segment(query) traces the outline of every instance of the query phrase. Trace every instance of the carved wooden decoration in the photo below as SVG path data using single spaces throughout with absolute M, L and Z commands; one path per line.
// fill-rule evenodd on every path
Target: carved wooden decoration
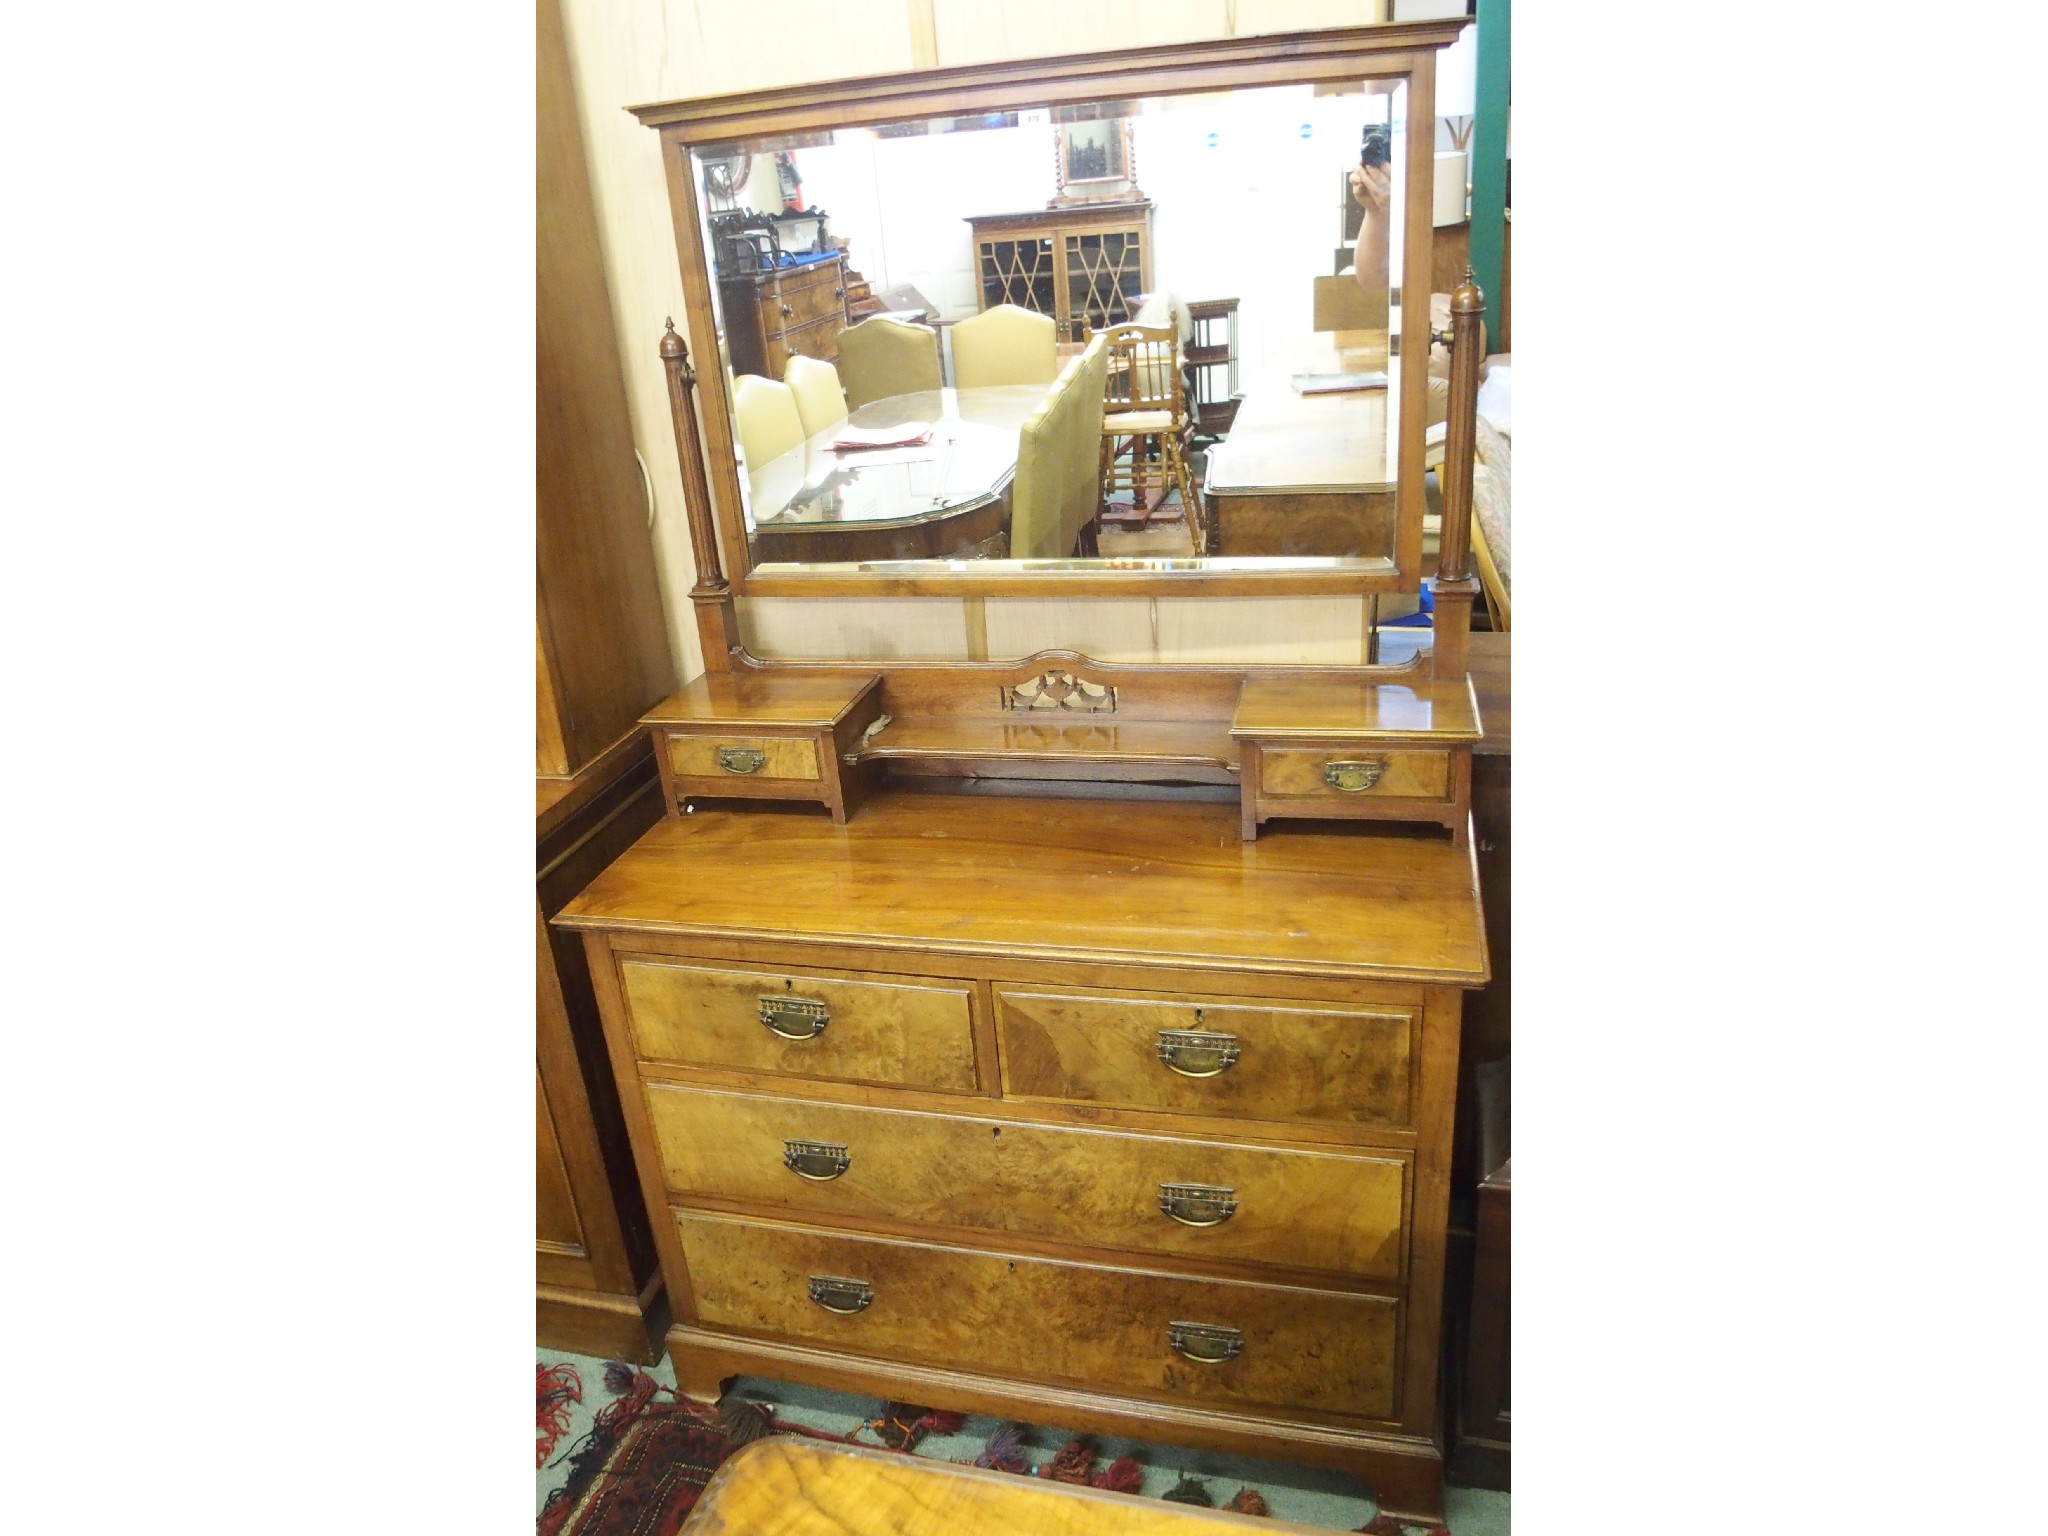
M 1054 669 L 1001 689 L 1001 703 L 1004 710 L 1053 710 L 1081 713 L 1112 713 L 1116 710 L 1117 689 L 1080 678 L 1071 672 Z

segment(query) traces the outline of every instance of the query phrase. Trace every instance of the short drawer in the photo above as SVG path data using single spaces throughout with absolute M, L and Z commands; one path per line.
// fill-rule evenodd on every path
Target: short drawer
M 971 1092 L 978 1088 L 972 1025 L 972 984 L 963 981 L 916 977 L 858 977 L 843 973 L 795 973 L 716 968 L 650 957 L 624 956 L 618 969 L 637 1052 L 645 1060 L 817 1078 Z
M 762 311 L 765 328 L 771 332 L 792 330 L 829 316 L 844 318 L 844 290 L 836 280 L 821 280 L 800 286 L 784 283 L 778 291 L 772 290 L 763 296 Z
M 1452 795 L 1452 755 L 1446 751 L 1362 751 L 1334 748 L 1259 748 L 1260 794 L 1274 798 L 1327 800 L 1334 803 L 1393 798 L 1443 800 Z
M 699 1326 L 781 1337 L 861 1355 L 1199 1403 L 1254 1405 L 1386 1419 L 1395 1413 L 1398 1302 L 1390 1298 L 1188 1277 L 840 1234 L 677 1211 L 675 1215 L 687 1270 L 692 1318 Z
M 645 1092 L 668 1188 L 678 1197 L 709 1196 L 793 1214 L 897 1221 L 1029 1236 L 1156 1255 L 1237 1260 L 1391 1280 L 1401 1277 L 1408 1160 L 1403 1153 L 1364 1155 L 1243 1146 L 1196 1139 L 1050 1126 L 912 1111 L 869 1108 L 650 1083 Z
M 1078 990 L 1056 992 L 998 985 L 995 1012 L 1006 1096 L 1280 1121 L 1297 1120 L 1400 1126 L 1410 1124 L 1412 1043 L 1418 1015 L 1407 1010 L 1165 997 Z
M 710 780 L 744 779 L 752 782 L 777 780 L 818 781 L 821 776 L 815 737 L 736 737 L 670 734 L 666 739 L 667 758 L 672 773 L 680 777 Z

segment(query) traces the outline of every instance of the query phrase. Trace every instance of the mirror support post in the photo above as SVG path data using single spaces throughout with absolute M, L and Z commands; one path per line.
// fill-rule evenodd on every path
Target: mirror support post
M 1463 281 L 1452 294 L 1451 371 L 1444 457 L 1441 470 L 1443 507 L 1434 595 L 1432 672 L 1440 678 L 1466 674 L 1471 612 L 1479 584 L 1470 572 L 1470 536 L 1479 370 L 1484 350 L 1484 297 L 1468 266 Z
M 730 672 L 740 640 L 732 591 L 722 571 L 700 436 L 693 401 L 695 374 L 688 361 L 687 347 L 670 318 L 660 345 L 683 484 L 686 513 L 696 574 L 690 595 L 694 607 L 704 663 L 708 672 Z

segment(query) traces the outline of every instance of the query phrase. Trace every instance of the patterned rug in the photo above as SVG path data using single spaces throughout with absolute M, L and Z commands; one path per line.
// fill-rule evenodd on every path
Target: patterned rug
M 959 1434 L 965 1415 L 891 1401 L 841 1434 L 782 1418 L 773 1405 L 728 1396 L 715 1410 L 691 1404 L 648 1372 L 619 1362 L 605 1364 L 602 1389 L 612 1399 L 597 1411 L 589 1431 L 565 1450 L 558 1450 L 571 1421 L 572 1407 L 585 1401 L 582 1376 L 571 1363 L 538 1366 L 538 1463 L 543 1467 L 566 1460 L 569 1475 L 550 1495 L 537 1521 L 537 1536 L 674 1536 L 722 1460 L 739 1447 L 768 1434 L 796 1434 L 822 1440 L 876 1445 L 916 1455 L 922 1442 Z M 1035 1462 L 1021 1426 L 999 1423 L 970 1462 L 974 1466 L 1131 1493 L 1141 1492 L 1146 1472 L 1137 1456 L 1125 1454 L 1105 1463 L 1093 1439 L 1072 1438 L 1049 1458 Z M 1218 1507 L 1210 1483 L 1184 1472 L 1162 1498 L 1191 1505 Z M 1220 1507 L 1259 1517 L 1271 1513 L 1258 1489 L 1242 1485 Z M 1379 1516 L 1358 1529 L 1376 1536 L 1413 1536 L 1424 1529 Z M 1428 1536 L 1450 1536 L 1438 1526 Z

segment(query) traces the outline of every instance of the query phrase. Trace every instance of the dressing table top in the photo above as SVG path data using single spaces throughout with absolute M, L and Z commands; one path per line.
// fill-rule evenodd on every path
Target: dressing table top
M 816 813 L 707 809 L 659 823 L 605 871 L 556 920 L 563 927 L 774 942 L 823 943 L 919 954 L 936 951 L 1087 963 L 1113 962 L 1480 986 L 1490 974 L 1473 858 L 1439 837 L 1304 825 L 1273 829 L 1254 843 L 1241 843 L 1235 804 L 939 794 L 890 790 L 877 794 L 843 827 Z

